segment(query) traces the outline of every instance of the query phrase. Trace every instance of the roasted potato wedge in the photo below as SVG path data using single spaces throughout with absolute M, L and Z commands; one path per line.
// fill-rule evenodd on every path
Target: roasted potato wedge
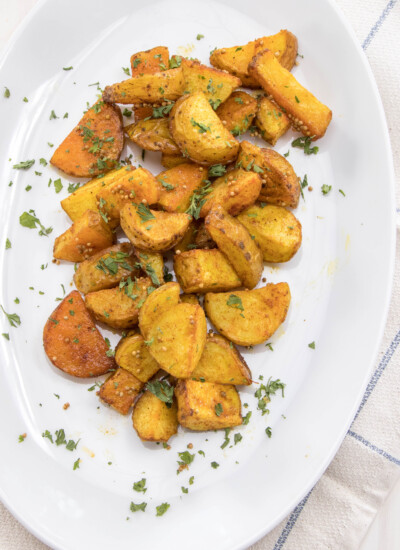
M 195 305 L 199 305 L 199 301 L 196 295 L 192 294 L 181 294 L 180 296 L 180 300 L 182 303 L 186 303 Z
M 200 217 L 205 217 L 214 206 L 220 205 L 230 214 L 234 216 L 255 202 L 260 194 L 262 185 L 262 181 L 260 175 L 252 171 L 247 171 L 241 168 L 237 168 L 216 179 L 211 186 L 210 191 L 204 198 L 205 201 L 200 211 Z
M 168 47 L 160 46 L 144 51 L 138 52 L 132 55 L 130 59 L 131 67 L 131 73 L 132 77 L 142 74 L 154 74 L 168 69 L 169 55 Z
M 164 312 L 148 330 L 148 339 L 149 351 L 162 368 L 172 375 L 178 378 L 185 378 L 189 377 L 199 362 L 205 343 L 207 331 L 206 320 L 203 309 L 199 306 L 186 303 L 179 303 Z
M 270 94 L 278 105 L 283 108 L 290 119 L 295 129 L 314 140 L 323 137 L 332 118 L 332 112 L 327 106 L 322 103 L 310 92 L 299 83 L 293 75 L 280 64 L 272 51 L 268 50 L 264 50 L 255 56 L 249 65 L 248 71 L 260 84 L 265 91 Z
M 258 88 L 260 83 L 249 73 L 248 66 L 254 56 L 259 52 L 267 48 L 271 50 L 276 58 L 282 66 L 289 70 L 293 67 L 297 54 L 297 38 L 290 32 L 282 29 L 279 33 L 252 41 L 245 45 L 236 47 L 217 49 L 212 52 L 210 56 L 210 63 L 214 66 L 227 71 L 232 74 L 238 76 L 245 87 Z
M 206 228 L 222 253 L 223 253 L 238 275 L 244 286 L 251 289 L 256 286 L 261 276 L 263 268 L 263 261 L 261 252 L 257 245 L 251 237 L 246 227 L 237 220 L 225 212 L 221 206 L 216 206 L 210 212 L 205 220 L 205 224 Z
M 290 303 L 290 291 L 287 283 L 280 283 L 276 284 L 268 284 L 264 287 L 252 290 L 238 291 L 234 293 L 209 293 L 205 295 L 204 305 L 207 316 L 220 333 L 237 345 L 247 346 L 259 344 L 268 340 L 277 329 L 285 320 Z
M 238 159 L 238 165 L 247 170 L 255 170 L 261 175 L 262 185 L 259 200 L 272 204 L 294 208 L 298 206 L 300 194 L 300 185 L 299 180 L 292 166 L 287 159 L 272 149 L 260 148 L 246 141 L 242 141 L 240 153 Z
M 216 243 L 212 239 L 205 227 L 204 222 L 203 222 L 198 225 L 197 233 L 196 231 L 194 242 L 195 247 L 189 245 L 188 249 L 196 248 L 199 249 L 213 249 L 217 247 Z
M 180 155 L 180 150 L 173 140 L 169 130 L 169 120 L 166 118 L 153 118 L 146 120 L 140 120 L 123 128 L 130 139 L 144 150 L 153 151 L 161 151 L 166 154 L 171 155 Z
M 234 345 L 221 335 L 212 332 L 207 335 L 205 347 L 199 363 L 193 372 L 191 378 L 196 380 L 222 384 L 241 385 L 251 385 L 252 381 L 252 377 L 251 372 L 243 358 Z
M 121 243 L 105 249 L 79 264 L 73 278 L 76 288 L 84 294 L 117 286 L 121 279 L 128 277 L 134 278 L 139 276 L 140 270 L 135 267 L 136 259 L 132 252 L 132 248 L 130 243 Z
M 145 343 L 143 336 L 141 334 L 131 331 L 126 337 L 121 339 L 116 348 L 115 353 L 115 360 L 118 365 L 133 375 L 139 380 L 144 383 L 151 379 L 160 367 L 148 351 L 148 347 Z
M 255 123 L 260 132 L 262 138 L 272 145 L 275 145 L 278 139 L 288 131 L 291 125 L 289 117 L 274 103 L 266 97 L 263 97 L 260 101 L 256 117 Z
M 184 82 L 181 67 L 164 71 L 152 74 L 140 74 L 124 81 L 106 87 L 103 92 L 103 100 L 107 103 L 133 104 L 136 105 L 144 102 L 151 103 L 160 103 L 167 100 L 176 100 L 183 94 L 184 88 Z
M 86 295 L 85 299 L 86 307 L 95 319 L 114 328 L 121 329 L 133 327 L 138 321 L 139 311 L 141 306 L 144 302 L 148 295 L 147 290 L 152 284 L 150 278 L 141 278 L 134 281 L 128 278 L 126 281 L 121 281 L 119 287 L 92 292 Z
M 201 186 L 207 177 L 207 171 L 202 167 L 192 163 L 186 163 L 162 172 L 156 177 L 160 185 L 160 197 L 158 203 L 166 212 L 184 212 L 188 209 L 193 192 Z
M 175 395 L 177 399 L 178 409 L 178 421 L 183 427 L 197 431 L 202 431 L 231 428 L 242 424 L 241 409 L 241 403 L 239 395 L 235 387 L 230 385 L 207 382 L 200 382 L 193 380 L 179 380 L 175 389 Z
M 45 351 L 52 364 L 66 373 L 76 377 L 85 378 L 102 375 L 115 368 L 114 358 L 107 356 L 108 347 L 103 337 L 96 327 L 78 291 L 72 291 L 63 300 L 53 312 L 47 321 L 43 331 L 43 342 Z
M 122 123 L 122 116 L 119 108 L 114 105 L 108 105 L 98 102 L 88 109 L 77 125 L 64 140 L 55 151 L 50 161 L 52 165 L 69 175 L 77 177 L 92 177 L 112 169 L 120 157 L 124 144 L 124 139 Z
M 132 418 L 133 426 L 142 441 L 161 441 L 165 442 L 176 433 L 178 428 L 177 411 L 177 406 L 175 400 L 170 407 L 149 391 L 146 391 L 139 399 L 136 404 L 133 411 Z
M 164 283 L 164 262 L 162 254 L 155 252 L 147 250 L 142 250 L 136 248 L 135 251 L 137 257 L 140 264 L 141 269 L 149 276 L 152 281 L 154 285 L 158 286 Z
M 241 281 L 231 265 L 223 254 L 218 249 L 206 250 L 198 249 L 185 252 L 174 256 L 174 270 L 178 281 L 182 289 L 186 293 L 197 293 L 216 292 L 235 289 L 243 285 Z
M 216 112 L 217 114 L 226 128 L 235 136 L 243 134 L 249 129 L 256 114 L 257 110 L 257 101 L 254 97 L 247 93 L 242 91 L 236 91 L 217 108 Z
M 193 94 L 187 94 L 176 102 L 170 113 L 169 124 L 171 136 L 182 152 L 186 156 L 195 162 L 204 165 L 224 164 L 234 161 L 238 153 L 239 144 L 224 126 L 218 116 L 213 110 L 206 97 L 201 91 Z
M 198 232 L 198 224 L 193 219 L 189 225 L 183 237 L 174 247 L 174 252 L 179 253 L 196 248 L 195 242 L 196 236 Z
M 191 219 L 189 215 L 182 213 L 172 213 L 150 210 L 143 204 L 138 205 L 134 204 L 128 204 L 123 207 L 120 220 L 121 226 L 127 236 L 134 246 L 140 248 L 155 251 L 165 251 L 171 249 L 184 235 L 189 225 Z
M 270 262 L 287 262 L 293 257 L 301 245 L 302 237 L 302 226 L 298 219 L 289 211 L 282 207 L 271 205 L 265 205 L 255 204 L 244 211 L 236 218 L 245 226 L 260 248 L 265 261 Z
M 162 153 L 161 160 L 161 165 L 166 168 L 169 169 L 173 168 L 182 164 L 186 164 L 187 163 L 187 159 L 183 156 L 181 154 L 175 155 L 173 155 Z
M 112 245 L 113 241 L 113 235 L 111 229 L 98 212 L 87 210 L 83 215 L 74 222 L 70 228 L 61 235 L 55 239 L 53 254 L 54 258 L 74 262 L 80 262 L 89 258 L 98 252 Z
M 102 401 L 113 408 L 122 415 L 127 415 L 136 398 L 138 396 L 143 386 L 143 383 L 127 371 L 122 368 L 118 368 L 102 385 L 99 392 L 99 396 Z
M 145 340 L 149 340 L 149 331 L 156 323 L 158 319 L 165 312 L 179 303 L 180 288 L 178 283 L 174 282 L 170 282 L 163 285 L 151 293 L 146 299 L 139 313 L 139 328 Z

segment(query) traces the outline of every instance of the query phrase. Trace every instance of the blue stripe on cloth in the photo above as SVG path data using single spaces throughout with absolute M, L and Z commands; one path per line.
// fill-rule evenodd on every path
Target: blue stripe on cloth
M 385 451 L 377 447 L 364 438 L 360 435 L 350 430 L 349 429 L 348 434 L 349 435 L 357 440 L 373 451 L 377 453 L 398 466 L 400 466 L 400 460 L 394 457 Z
M 305 505 L 311 495 L 312 489 L 296 507 L 291 514 L 282 532 L 274 546 L 273 550 L 281 550 L 286 541 L 298 518 Z
M 368 47 L 384 21 L 394 6 L 397 2 L 397 0 L 390 0 L 381 14 L 379 18 L 371 29 L 369 33 L 361 46 L 364 50 Z

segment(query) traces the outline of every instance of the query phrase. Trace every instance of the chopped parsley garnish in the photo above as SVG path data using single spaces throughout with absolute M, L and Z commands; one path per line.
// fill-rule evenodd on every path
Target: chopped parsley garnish
M 216 416 L 220 417 L 219 416 L 223 413 L 223 408 L 221 403 L 217 403 L 215 406 L 215 412 Z
M 300 190 L 302 198 L 305 199 L 303 191 L 304 188 L 308 187 L 308 179 L 307 174 L 305 174 L 303 179 L 304 180 L 300 181 Z
M 224 449 L 230 442 L 230 438 L 228 437 L 231 430 L 231 428 L 225 428 L 225 434 L 224 441 L 221 446 L 221 449 Z
M 177 55 L 176 55 L 172 57 L 171 58 L 169 61 L 169 67 L 170 69 L 177 68 L 181 65 L 182 61 L 182 57 Z
M 296 95 L 295 94 L 295 99 L 297 103 L 300 103 L 300 101 Z
M 236 97 L 235 96 L 234 101 L 239 104 L 243 104 L 244 103 L 242 99 L 240 97 Z
M 0 305 L 0 307 L 3 312 L 6 316 L 11 326 L 16 328 L 17 326 L 21 325 L 21 321 L 19 316 L 16 313 L 10 314 L 5 311 L 2 305 Z
M 252 413 L 250 410 L 243 419 L 243 424 L 246 425 L 249 423 Z
M 131 502 L 130 506 L 130 510 L 131 512 L 135 512 L 140 511 L 145 512 L 147 505 L 146 501 L 139 504 L 136 504 L 132 502 Z
M 190 215 L 195 219 L 199 219 L 201 208 L 205 204 L 206 200 L 206 195 L 210 193 L 212 189 L 211 188 L 211 182 L 207 181 L 209 182 L 201 188 L 196 189 L 193 193 L 190 199 L 190 203 L 188 208 L 185 212 Z
M 222 102 L 220 99 L 214 99 L 216 100 L 210 99 L 209 98 L 209 102 L 211 106 L 214 110 L 216 110 Z
M 43 433 L 42 432 L 42 436 L 43 438 L 47 438 L 52 442 L 50 443 L 54 443 L 52 434 L 47 430 Z
M 132 114 L 132 111 L 126 108 L 125 108 L 122 114 L 124 114 L 122 115 L 128 118 L 130 118 Z
M 192 117 L 190 121 L 193 127 L 197 127 L 198 129 L 198 133 L 202 133 L 211 132 L 211 130 L 210 126 L 207 126 L 194 120 L 193 117 Z
M 314 350 L 315 348 L 315 341 L 314 341 L 308 344 L 309 349 L 310 348 Z
M 55 179 L 53 183 L 55 188 L 55 191 L 57 194 L 62 190 L 63 186 L 61 179 L 60 178 L 56 180 Z
M 226 303 L 228 306 L 244 311 L 241 298 L 236 295 L 232 294 L 231 294 L 228 299 Z
M 154 118 L 162 118 L 167 116 L 171 110 L 174 104 L 175 103 L 169 103 L 169 104 L 162 106 L 157 107 L 153 107 L 153 111 L 152 116 Z
M 76 182 L 78 183 L 69 183 L 68 186 L 68 193 L 72 193 L 76 191 L 80 186 L 80 182 Z
M 143 477 L 140 481 L 136 482 L 133 483 L 133 490 L 140 492 L 146 493 L 147 489 L 145 486 L 146 484 L 146 479 L 144 478 Z
M 205 455 L 204 451 L 200 450 L 199 449 L 198 454 L 199 454 L 203 456 L 204 458 L 205 456 Z
M 266 343 L 265 346 L 266 347 L 271 351 L 274 351 L 271 343 Z
M 339 192 L 345 197 L 346 196 L 343 190 L 341 189 L 339 189 Z
M 332 187 L 331 185 L 323 184 L 321 187 L 322 194 L 325 195 L 326 195 L 331 191 Z
M 186 488 L 182 486 L 181 488 L 182 492 L 182 493 L 187 494 L 188 492 L 188 488 Z
M 189 479 L 189 485 L 192 485 L 194 482 L 194 476 L 191 476 Z
M 136 58 L 133 63 L 133 68 L 137 68 L 140 63 L 142 63 L 142 62 L 141 58 Z
M 129 76 L 130 76 L 130 70 L 131 69 L 127 68 L 122 67 L 123 72 Z
M 5 248 L 6 250 L 12 248 L 11 242 L 8 238 L 6 239 Z
M 5 339 L 9 341 L 10 339 L 10 337 L 8 333 L 2 333 L 2 335 Z
M 304 154 L 309 155 L 318 153 L 319 149 L 317 146 L 311 147 L 310 146 L 312 142 L 312 137 L 310 136 L 303 136 L 294 140 L 291 145 L 294 147 L 300 148 L 304 150 Z
M 268 437 L 269 438 L 271 438 L 272 434 L 272 430 L 271 427 L 267 427 L 265 430 L 266 434 Z
M 79 458 L 74 462 L 73 466 L 73 470 L 79 469 L 80 465 L 80 458 Z
M 27 436 L 27 434 L 25 433 L 18 436 L 20 437 L 18 439 L 19 443 L 24 442 Z
M 204 39 L 204 35 L 200 34 L 197 34 L 196 38 L 198 41 L 202 39 L 203 37 Z
M 212 463 L 211 461 L 211 467 L 215 469 L 216 469 L 220 466 L 219 465 L 217 462 L 213 461 Z
M 271 380 L 271 376 L 266 385 L 262 384 L 260 386 L 256 391 L 254 395 L 258 400 L 258 404 L 257 409 L 262 411 L 262 415 L 267 414 L 270 412 L 267 406 L 271 399 L 271 396 L 275 395 L 278 390 L 281 390 L 282 394 L 282 397 L 284 397 L 284 392 L 285 384 L 280 381 L 280 379 L 275 380 Z
M 37 217 L 34 210 L 29 210 L 29 212 L 25 212 L 20 216 L 19 220 L 21 225 L 28 228 L 37 228 L 36 224 L 38 224 L 40 228 L 39 235 L 42 236 L 48 236 L 52 231 L 53 227 L 45 228 Z
M 129 271 L 132 271 L 132 266 L 126 262 L 126 258 L 130 256 L 128 253 L 120 252 L 112 252 L 105 259 L 101 258 L 95 267 L 99 270 L 104 272 L 105 274 L 116 275 L 120 267 Z
M 190 451 L 185 451 L 183 452 L 178 452 L 178 453 L 180 460 L 177 461 L 179 466 L 177 473 L 178 475 L 183 469 L 187 469 L 188 467 L 193 461 L 195 457 L 195 454 L 192 454 L 188 452 Z
M 141 203 L 138 205 L 135 204 L 137 211 L 137 212 L 143 223 L 152 219 L 156 219 L 155 217 L 150 210 L 145 204 Z
M 71 67 L 63 67 L 64 72 L 65 71 L 69 71 L 73 69 L 73 66 L 69 66 Z
M 50 115 L 49 120 L 60 118 L 56 116 L 58 115 L 56 115 L 54 110 L 51 110 L 51 111 Z
M 208 171 L 208 177 L 210 178 L 215 177 L 219 177 L 225 174 L 226 172 L 226 168 L 224 165 L 220 164 L 216 164 L 216 165 L 211 166 Z
M 4 94 L 3 94 L 5 98 L 9 98 L 11 94 L 10 95 L 10 90 L 6 87 L 4 87 Z
M 235 445 L 240 442 L 243 438 L 243 437 L 240 433 L 236 433 L 234 436 L 234 443 Z
M 26 161 L 22 161 L 14 165 L 13 164 L 13 169 L 21 169 L 26 170 L 33 166 L 35 164 L 35 160 L 28 160 Z
M 156 507 L 156 516 L 160 516 L 164 515 L 167 510 L 169 509 L 170 505 L 171 504 L 166 503 L 162 503 L 162 504 Z
M 159 180 L 164 188 L 169 191 L 175 189 L 175 186 L 172 185 L 167 182 L 162 178 L 159 179 L 161 180 Z
M 147 390 L 154 394 L 157 398 L 166 403 L 169 408 L 170 408 L 173 402 L 174 389 L 168 382 L 164 381 L 155 380 L 154 382 L 147 382 L 145 386 Z
M 164 280 L 165 282 L 169 282 L 173 280 L 173 275 L 169 272 L 168 267 L 164 265 L 163 272 L 164 276 Z

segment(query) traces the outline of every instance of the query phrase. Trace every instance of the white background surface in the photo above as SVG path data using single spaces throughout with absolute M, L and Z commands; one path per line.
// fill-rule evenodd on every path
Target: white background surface
M 400 482 L 394 489 L 372 525 L 365 539 L 360 547 L 360 550 L 394 550 L 400 548 L 400 531 L 398 520 L 400 513 Z M 0 50 L 4 47 L 9 37 L 19 23 L 35 4 L 37 0 L 0 0 Z M 340 0 L 339 4 L 345 12 L 346 0 Z M 360 10 L 365 9 L 365 4 L 360 6 Z M 395 126 L 395 121 L 391 120 L 391 125 Z M 8 550 L 6 546 L 1 550 Z

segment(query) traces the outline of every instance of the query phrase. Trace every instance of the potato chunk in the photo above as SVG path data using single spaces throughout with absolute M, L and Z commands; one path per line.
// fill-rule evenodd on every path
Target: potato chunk
M 144 383 L 148 381 L 159 369 L 160 367 L 148 351 L 148 346 L 145 344 L 143 336 L 138 333 L 131 331 L 126 337 L 121 339 L 116 348 L 115 353 L 115 360 L 118 365 L 133 375 L 139 380 Z
M 136 259 L 132 252 L 132 248 L 130 243 L 121 243 L 108 248 L 91 257 L 91 258 L 80 263 L 74 275 L 74 281 L 78 290 L 84 294 L 117 286 L 121 279 L 130 276 L 133 278 L 139 276 L 140 270 L 135 268 Z
M 183 303 L 187 303 L 195 305 L 199 305 L 199 301 L 197 296 L 194 294 L 181 294 L 180 297 L 180 301 Z
M 203 431 L 221 429 L 234 427 L 242 424 L 241 409 L 241 403 L 239 395 L 235 387 L 228 385 L 206 382 L 200 382 L 192 380 L 179 380 L 175 389 L 175 395 L 177 399 L 178 407 L 178 422 L 184 427 L 196 431 Z
M 285 320 L 290 303 L 290 291 L 287 283 L 279 283 L 277 284 L 268 284 L 264 287 L 252 290 L 238 291 L 234 293 L 209 293 L 205 295 L 204 305 L 207 316 L 220 333 L 237 345 L 247 346 L 259 344 L 267 340 Z
M 113 168 L 120 157 L 124 144 L 124 139 L 122 123 L 122 117 L 119 107 L 114 105 L 108 105 L 98 102 L 88 109 L 77 125 L 57 148 L 49 161 L 52 165 L 69 175 L 77 177 L 91 177 L 109 170 Z
M 197 293 L 216 292 L 235 289 L 243 285 L 241 281 L 231 265 L 222 253 L 218 249 L 206 250 L 200 250 L 191 250 L 174 256 L 174 270 L 178 281 L 182 289 L 186 293 Z
M 132 55 L 130 59 L 131 67 L 131 73 L 132 77 L 142 74 L 153 74 L 168 69 L 169 55 L 168 47 L 160 46 L 147 50 L 138 52 Z
M 100 399 L 121 414 L 126 415 L 129 411 L 142 388 L 143 383 L 134 376 L 122 368 L 118 368 L 103 384 L 100 389 L 99 394 Z
M 246 227 L 262 251 L 263 259 L 268 262 L 285 262 L 290 260 L 295 254 L 301 245 L 302 237 L 302 227 L 300 222 L 291 212 L 282 207 L 271 205 L 260 206 L 259 204 L 255 204 L 244 211 L 238 216 L 238 220 Z
M 89 258 L 98 252 L 112 245 L 113 241 L 113 235 L 111 229 L 98 212 L 87 210 L 81 217 L 74 222 L 72 226 L 55 240 L 53 252 L 54 258 L 74 262 L 79 262 Z
M 155 252 L 147 250 L 137 249 L 136 247 L 135 252 L 141 267 L 144 271 L 150 278 L 153 284 L 157 286 L 163 284 L 164 280 L 164 262 L 162 254 Z
M 200 211 L 200 217 L 205 217 L 210 211 L 212 207 L 219 205 L 223 207 L 228 213 L 234 216 L 255 202 L 260 194 L 262 184 L 261 177 L 255 172 L 237 168 L 220 177 L 215 180 L 210 188 L 211 191 L 205 197 L 205 201 Z
M 256 170 L 261 174 L 262 184 L 259 200 L 280 206 L 284 206 L 292 208 L 297 208 L 300 195 L 300 185 L 299 180 L 292 166 L 287 159 L 272 149 L 260 148 L 246 141 L 241 141 L 241 150 L 238 159 L 238 164 L 243 168 L 247 170 Z
M 176 155 L 180 154 L 180 150 L 173 140 L 169 130 L 169 122 L 167 118 L 153 118 L 146 120 L 140 120 L 123 128 L 130 139 L 144 150 L 153 151 L 161 151 L 169 155 Z
M 174 106 L 170 113 L 169 122 L 171 135 L 183 154 L 198 164 L 211 165 L 220 163 L 225 164 L 233 161 L 238 154 L 239 144 L 224 126 L 202 92 L 184 95 Z
M 256 117 L 256 125 L 260 132 L 263 139 L 272 145 L 275 145 L 278 139 L 288 131 L 291 125 L 289 117 L 279 107 L 266 97 L 264 97 L 260 101 Z
M 297 81 L 293 75 L 280 64 L 272 51 L 267 50 L 261 52 L 254 57 L 249 66 L 249 72 L 260 84 L 265 91 L 270 94 L 279 106 L 285 110 L 296 129 L 305 135 L 317 139 L 323 137 L 332 118 L 332 111 Z
M 222 207 L 218 206 L 212 209 L 205 220 L 205 227 L 217 245 L 219 249 L 225 256 L 236 272 L 241 280 L 244 286 L 251 289 L 256 286 L 261 276 L 263 268 L 263 263 L 261 251 L 255 243 L 245 226 L 224 211 Z
M 171 249 L 184 235 L 190 223 L 190 216 L 186 214 L 161 212 L 148 209 L 144 204 L 127 204 L 121 211 L 121 216 L 120 220 L 122 228 L 129 239 L 135 247 L 156 251 L 165 251 Z
M 85 378 L 104 374 L 115 367 L 114 359 L 107 356 L 108 347 L 103 337 L 97 329 L 78 291 L 72 291 L 63 300 L 53 312 L 47 321 L 43 331 L 43 342 L 45 351 L 52 364 L 66 373 L 76 377 Z
M 271 50 L 282 66 L 289 70 L 293 67 L 297 54 L 297 38 L 290 32 L 282 29 L 279 33 L 252 41 L 245 45 L 219 49 L 214 50 L 210 56 L 210 63 L 214 66 L 227 71 L 232 74 L 237 76 L 242 80 L 243 86 L 254 88 L 259 88 L 258 81 L 249 73 L 248 66 L 254 56 L 259 52 L 267 48 Z
M 179 253 L 183 252 L 187 250 L 190 250 L 196 247 L 195 242 L 196 236 L 198 233 L 198 225 L 196 221 L 192 220 L 189 225 L 183 237 L 178 242 L 174 247 L 174 253 Z
M 156 177 L 161 189 L 158 203 L 166 212 L 185 212 L 188 208 L 190 203 L 190 199 L 194 191 L 199 188 L 207 177 L 207 172 L 201 167 L 195 164 L 189 163 L 185 163 L 177 166 L 168 170 L 162 172 Z
M 188 250 L 194 248 L 201 249 L 213 249 L 217 247 L 216 243 L 212 239 L 206 229 L 203 220 L 197 227 L 197 231 L 195 235 L 194 243 L 194 247 L 189 246 Z
M 189 377 L 199 362 L 205 343 L 207 331 L 206 321 L 203 309 L 199 306 L 181 302 L 164 312 L 149 329 L 148 336 L 149 351 L 162 368 L 172 375 L 178 378 L 185 378 Z
M 171 155 L 164 153 L 162 153 L 161 158 L 161 165 L 166 168 L 169 169 L 173 168 L 181 164 L 185 164 L 187 163 L 187 159 L 183 156 L 180 154 L 175 155 Z
M 251 379 L 252 375 L 244 359 L 232 343 L 222 336 L 212 332 L 208 334 L 204 350 L 200 360 L 196 368 L 190 377 L 197 380 L 221 384 L 244 385 L 251 385 L 252 381 Z
M 178 428 L 177 411 L 177 406 L 175 400 L 170 407 L 148 390 L 138 400 L 134 408 L 132 416 L 133 426 L 140 438 L 144 441 L 161 441 L 165 442 L 176 433 Z
M 217 108 L 217 114 L 227 129 L 235 136 L 245 133 L 250 127 L 257 111 L 257 101 L 254 97 L 247 93 L 242 91 L 236 91 Z
M 120 329 L 133 327 L 138 321 L 138 317 L 140 308 L 147 296 L 147 290 L 152 284 L 150 278 L 141 278 L 134 282 L 131 280 L 121 281 L 120 286 L 116 288 L 101 290 L 96 292 L 92 292 L 86 295 L 85 300 L 86 306 L 95 319 L 112 327 Z
M 163 313 L 179 303 L 179 298 L 180 288 L 178 283 L 174 282 L 170 282 L 163 285 L 151 293 L 146 299 L 140 311 L 139 318 L 139 326 L 141 333 L 146 340 L 149 340 L 149 332 L 152 326 L 154 326 L 159 317 L 163 316 Z

